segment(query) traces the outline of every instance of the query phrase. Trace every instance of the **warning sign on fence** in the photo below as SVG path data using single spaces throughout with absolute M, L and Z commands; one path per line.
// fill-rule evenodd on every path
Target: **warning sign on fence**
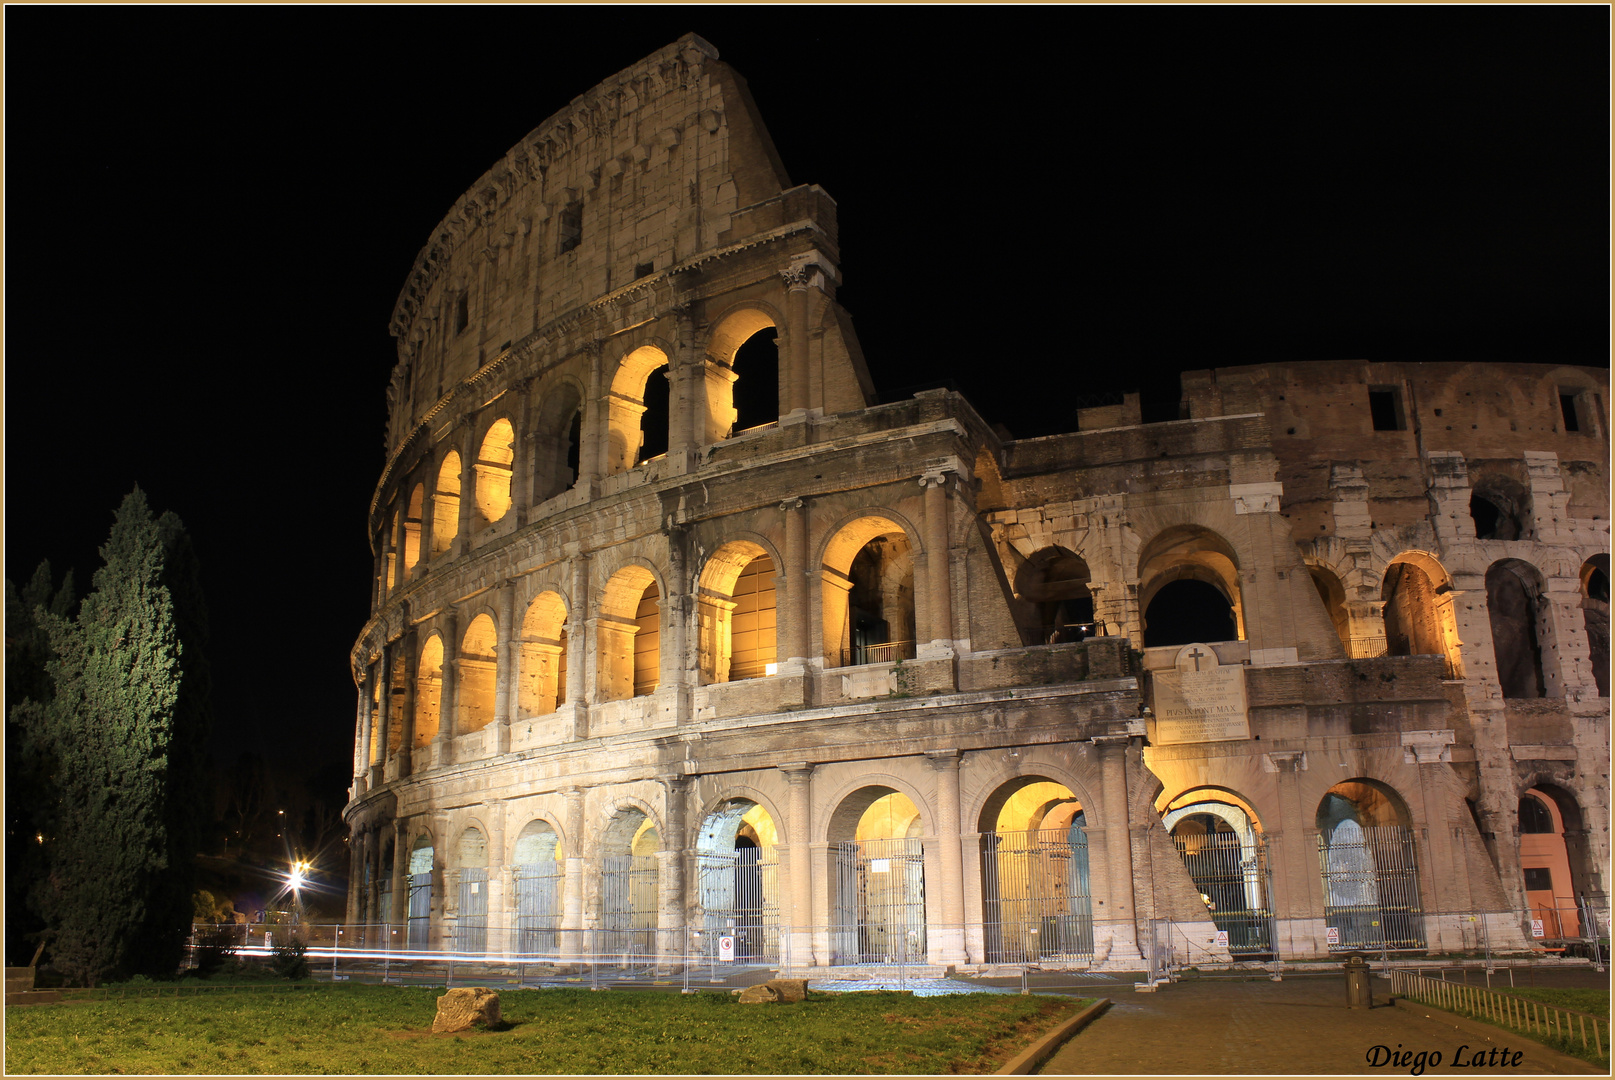
M 730 935 L 724 935 L 719 937 L 719 959 L 724 962 L 733 962 L 735 949 L 735 937 Z
M 1220 930 L 1216 932 L 1215 944 L 1219 947 L 1227 947 L 1229 944 L 1229 933 L 1225 930 Z
M 1326 937 L 1328 945 L 1336 945 L 1340 944 L 1340 935 L 1338 927 L 1326 927 Z
M 1531 933 L 1533 938 L 1545 938 L 1544 921 L 1539 919 L 1531 919 Z

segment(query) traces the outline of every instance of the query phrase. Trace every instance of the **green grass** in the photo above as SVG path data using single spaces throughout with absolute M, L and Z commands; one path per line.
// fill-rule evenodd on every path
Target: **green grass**
M 1595 1043 L 1589 1030 L 1589 1043 L 1584 1049 L 1581 1043 L 1579 1020 L 1571 1020 L 1572 1030 L 1568 1036 L 1562 1036 L 1538 1029 L 1533 1022 L 1530 1030 L 1503 1024 L 1486 1013 L 1472 1011 L 1451 1001 L 1438 1006 L 1507 1031 L 1514 1031 L 1563 1053 L 1606 1068 L 1610 1063 L 1610 1036 L 1608 1025 L 1610 990 L 1598 988 L 1567 988 L 1515 987 L 1511 988 L 1493 988 L 1490 993 L 1517 998 L 1565 1009 L 1573 1009 L 1606 1019 L 1600 1027 L 1601 1055 L 1594 1049 Z M 1432 997 L 1426 1003 L 1436 1005 Z
M 6 1073 L 334 1073 L 654 1074 L 663 1073 L 989 1073 L 1049 1028 L 1088 1003 L 1068 998 L 986 994 L 919 997 L 896 993 L 820 994 L 793 1005 L 741 1005 L 730 995 L 622 991 L 546 990 L 501 991 L 503 1030 L 436 1036 L 429 1031 L 441 989 L 352 985 L 297 992 L 248 991 L 201 996 L 128 998 L 6 1009 Z
M 1571 988 L 1513 987 L 1499 992 L 1561 1008 L 1574 1010 L 1608 1018 L 1610 1011 L 1610 990 L 1600 988 Z

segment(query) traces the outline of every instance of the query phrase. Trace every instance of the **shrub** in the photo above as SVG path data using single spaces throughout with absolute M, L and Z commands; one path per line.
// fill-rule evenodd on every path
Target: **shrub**
M 288 939 L 285 944 L 277 943 L 272 947 L 272 956 L 270 965 L 275 974 L 286 979 L 297 980 L 308 978 L 310 973 L 308 964 L 305 956 L 306 946 L 302 940 L 294 936 Z
M 215 926 L 199 930 L 196 937 L 195 960 L 196 974 L 202 978 L 208 978 L 220 971 L 235 955 L 236 937 L 234 926 Z

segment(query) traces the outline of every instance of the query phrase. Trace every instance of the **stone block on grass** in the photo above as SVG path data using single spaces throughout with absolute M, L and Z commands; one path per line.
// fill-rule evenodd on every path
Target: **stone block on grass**
M 452 988 L 437 999 L 437 1013 L 432 1026 L 433 1033 L 449 1033 L 468 1030 L 474 1027 L 490 1028 L 499 1024 L 501 1020 L 500 1000 L 498 994 L 485 987 Z

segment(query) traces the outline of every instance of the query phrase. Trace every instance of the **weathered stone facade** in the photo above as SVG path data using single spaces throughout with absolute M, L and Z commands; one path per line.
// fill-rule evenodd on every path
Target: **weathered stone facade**
M 679 952 L 697 931 L 737 929 L 746 957 L 800 968 L 903 959 L 962 965 L 1042 959 L 1138 968 L 1165 918 L 1207 959 L 1325 953 L 1331 926 L 1396 924 L 1394 949 L 1471 945 L 1470 914 L 1489 913 L 1493 944 L 1526 945 L 1529 928 L 1518 824 L 1522 796 L 1543 792 L 1568 854 L 1553 893 L 1603 902 L 1608 846 L 1608 372 L 1574 367 L 1301 363 L 1186 373 L 1182 420 L 1142 425 L 1136 400 L 1084 411 L 1070 435 L 1004 442 L 960 395 L 940 389 L 879 406 L 838 289 L 836 204 L 817 186 L 791 186 L 740 78 L 691 35 L 598 85 L 538 127 L 460 199 L 424 248 L 397 304 L 386 465 L 371 503 L 374 610 L 351 655 L 358 691 L 349 922 L 408 926 L 411 942 L 487 952 L 583 953 L 604 932 L 616 951 Z M 778 334 L 777 412 L 737 429 L 736 381 L 776 374 L 736 360 L 743 342 L 771 328 Z M 667 450 L 644 444 L 646 411 L 666 415 Z M 1232 851 L 1226 875 L 1199 852 Z

